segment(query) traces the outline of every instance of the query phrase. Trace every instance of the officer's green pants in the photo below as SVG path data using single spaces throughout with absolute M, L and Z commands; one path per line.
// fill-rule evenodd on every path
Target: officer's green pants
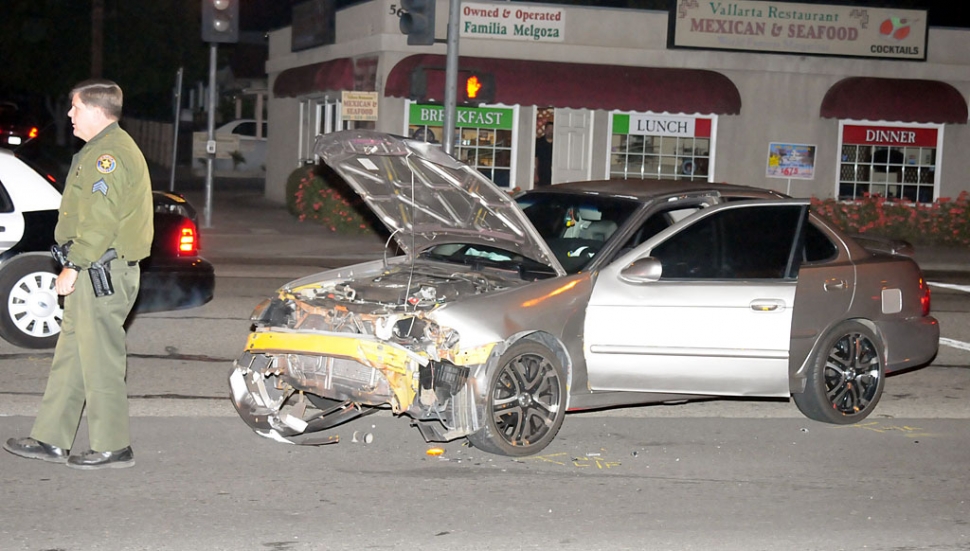
M 64 317 L 45 393 L 31 433 L 34 439 L 65 449 L 71 449 L 85 408 L 87 413 L 90 449 L 100 452 L 117 451 L 130 445 L 128 403 L 126 383 L 126 338 L 124 323 L 138 295 L 140 268 L 116 259 L 110 263 L 114 295 L 95 298 L 90 278 L 86 270 L 80 272 L 73 292 L 64 298 Z

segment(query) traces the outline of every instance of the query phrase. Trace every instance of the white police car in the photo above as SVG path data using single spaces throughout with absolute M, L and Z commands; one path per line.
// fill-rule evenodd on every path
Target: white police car
M 53 348 L 60 331 L 63 312 L 54 284 L 60 270 L 50 253 L 61 197 L 59 176 L 35 169 L 11 151 L 0 149 L 0 337 L 15 345 L 28 348 Z M 179 309 L 203 304 L 212 299 L 214 288 L 214 271 L 211 264 L 198 256 L 198 231 L 194 209 L 178 195 L 154 192 L 154 216 L 155 236 L 150 257 L 142 261 L 141 291 L 134 310 L 142 312 Z

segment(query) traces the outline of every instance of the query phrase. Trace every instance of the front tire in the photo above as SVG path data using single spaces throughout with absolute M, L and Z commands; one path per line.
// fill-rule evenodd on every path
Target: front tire
M 20 347 L 37 349 L 54 347 L 60 333 L 63 314 L 54 285 L 59 272 L 53 259 L 47 256 L 31 254 L 17 257 L 5 262 L 0 271 L 0 336 L 12 344 Z
M 796 405 L 804 415 L 814 420 L 836 424 L 852 424 L 865 419 L 877 405 L 883 391 L 885 375 L 882 342 L 869 328 L 858 322 L 844 322 L 828 334 L 816 351 L 808 377 L 805 392 L 792 395 Z
M 476 433 L 468 435 L 469 442 L 477 448 L 490 453 L 509 456 L 525 456 L 537 453 L 546 447 L 558 433 L 565 417 L 566 387 L 564 370 L 558 357 L 543 345 L 530 341 L 519 341 L 508 349 L 499 360 L 499 367 L 489 375 L 487 389 L 486 416 L 484 427 Z

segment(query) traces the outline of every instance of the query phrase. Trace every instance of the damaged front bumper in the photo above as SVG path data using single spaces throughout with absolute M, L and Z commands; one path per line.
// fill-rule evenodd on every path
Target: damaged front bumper
M 306 445 L 316 445 L 336 442 L 338 438 L 326 430 L 387 405 L 397 415 L 409 415 L 427 441 L 446 441 L 465 436 L 480 429 L 483 412 L 476 376 L 484 372 L 484 364 L 462 365 L 448 361 L 436 361 L 397 344 L 380 340 L 370 335 L 322 332 L 310 333 L 274 328 L 270 330 L 258 330 L 250 335 L 246 350 L 235 362 L 229 376 L 232 401 L 241 418 L 260 435 L 278 441 Z M 459 355 L 458 361 L 482 360 L 488 357 L 492 346 Z

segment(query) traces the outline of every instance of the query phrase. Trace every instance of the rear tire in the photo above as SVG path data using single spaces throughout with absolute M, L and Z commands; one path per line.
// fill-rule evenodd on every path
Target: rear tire
M 814 356 L 804 392 L 793 395 L 794 402 L 802 413 L 813 420 L 836 424 L 852 424 L 865 419 L 875 408 L 883 391 L 885 375 L 882 343 L 869 328 L 858 322 L 843 322 L 827 335 Z
M 54 347 L 60 334 L 63 317 L 63 311 L 54 285 L 59 273 L 58 267 L 51 257 L 30 254 L 14 258 L 4 263 L 0 272 L 0 336 L 12 344 L 20 347 L 37 349 Z
M 486 417 L 483 429 L 466 437 L 471 444 L 486 452 L 509 456 L 524 456 L 538 453 L 552 441 L 561 427 L 565 416 L 566 389 L 565 374 L 559 359 L 551 350 L 533 341 L 519 341 L 508 349 L 501 357 L 497 368 L 489 375 L 485 408 Z

